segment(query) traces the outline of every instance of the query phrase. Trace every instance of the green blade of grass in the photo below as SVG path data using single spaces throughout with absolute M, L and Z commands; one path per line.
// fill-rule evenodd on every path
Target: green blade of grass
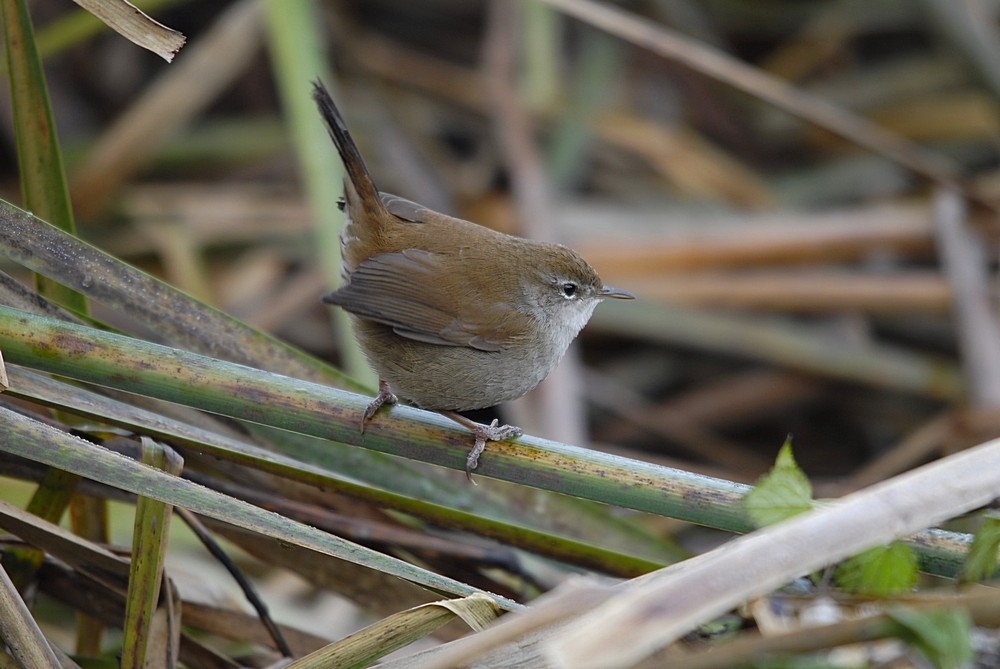
M 465 596 L 481 590 L 382 554 L 281 516 L 173 476 L 77 438 L 44 424 L 0 407 L 0 450 L 34 461 L 57 467 L 110 486 L 188 509 L 196 513 L 262 534 L 276 540 L 276 551 L 283 541 L 387 573 L 437 591 Z M 485 593 L 506 611 L 520 608 L 516 603 L 491 593 Z
M 43 69 L 35 43 L 33 26 L 24 0 L 0 0 L 0 20 L 3 24 L 4 44 L 9 79 L 13 117 L 24 206 L 68 233 L 75 234 L 75 229 L 61 153 L 49 103 Z M 84 297 L 70 288 L 42 276 L 37 276 L 36 285 L 40 293 L 58 303 L 79 313 L 86 313 L 86 302 Z
M 260 448 L 253 445 L 218 435 L 29 371 L 13 365 L 10 372 L 14 382 L 9 394 L 122 427 L 165 440 L 180 447 L 189 446 L 198 452 L 262 471 L 373 503 L 383 508 L 399 511 L 443 528 L 466 531 L 572 564 L 624 577 L 646 573 L 674 559 L 683 559 L 680 549 L 669 555 L 655 554 L 656 561 L 640 557 L 647 552 L 642 545 L 630 545 L 631 555 L 528 527 L 523 524 L 506 522 L 345 479 L 333 473 Z
M 121 666 L 126 667 L 143 667 L 145 663 L 152 621 L 160 596 L 169 527 L 172 511 L 171 505 L 145 495 L 140 495 L 136 503 L 130 571 L 123 633 Z M 170 448 L 144 437 L 141 441 L 141 460 L 143 464 L 163 471 L 174 476 L 179 476 L 184 461 Z

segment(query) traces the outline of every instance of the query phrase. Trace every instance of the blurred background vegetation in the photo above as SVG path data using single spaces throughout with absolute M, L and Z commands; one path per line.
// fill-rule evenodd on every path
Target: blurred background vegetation
M 1000 45 L 996 1 L 641 0 L 613 3 L 681 36 L 673 58 L 539 2 L 428 0 L 226 1 L 154 0 L 136 4 L 189 40 L 171 65 L 113 33 L 65 0 L 35 0 L 30 3 L 80 238 L 263 331 L 341 367 L 369 388 L 375 382 L 343 328 L 342 318 L 318 301 L 337 279 L 339 164 L 308 97 L 311 79 L 328 82 L 380 188 L 489 227 L 574 246 L 610 284 L 636 292 L 638 302 L 602 305 L 559 371 L 535 393 L 498 411 L 531 434 L 749 484 L 765 472 L 786 435 L 794 434 L 795 456 L 822 496 L 846 493 L 1000 434 L 995 202 L 1000 192 Z M 427 557 L 442 546 L 395 548 L 456 577 L 520 599 L 545 590 L 571 570 L 519 553 L 484 540 L 447 535 L 455 555 Z M 370 621 L 372 599 L 318 593 L 314 580 L 237 552 L 262 585 L 280 620 L 331 640 Z M 624 540 L 610 549 L 664 561 L 667 543 L 694 552 L 721 539 L 711 531 L 661 518 L 629 516 L 657 545 L 634 553 Z M 0 86 L 0 198 L 22 202 L 9 91 Z M 91 299 L 90 317 L 150 341 L 171 342 L 147 324 Z M 169 559 L 204 582 L 209 558 L 179 538 Z M 967 244 L 956 251 L 946 227 L 943 201 L 960 192 Z M 414 523 L 354 503 L 338 512 L 405 527 Z M 23 506 L 34 485 L 3 477 L 3 497 Z M 785 81 L 800 98 L 767 98 L 761 81 Z M 131 512 L 122 512 L 110 540 L 131 542 Z M 843 135 L 870 122 L 885 132 L 860 143 Z M 800 99 L 818 103 L 822 114 L 803 121 Z M 0 268 L 30 284 L 31 274 L 4 260 Z M 718 64 L 699 49 L 730 55 Z

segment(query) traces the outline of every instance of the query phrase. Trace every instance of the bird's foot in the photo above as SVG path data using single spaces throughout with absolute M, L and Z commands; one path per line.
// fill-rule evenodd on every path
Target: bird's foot
M 397 396 L 391 392 L 390 388 L 387 382 L 383 380 L 379 380 L 378 394 L 368 405 L 365 409 L 361 423 L 361 433 L 363 434 L 368 423 L 374 416 L 379 409 L 385 404 L 392 405 L 398 402 Z
M 471 428 L 475 439 L 474 448 L 468 453 L 466 464 L 466 474 L 469 481 L 475 485 L 477 485 L 472 476 L 472 471 L 477 468 L 480 455 L 484 452 L 487 441 L 503 441 L 521 436 L 523 432 L 519 427 L 508 425 L 498 425 L 498 420 L 494 419 L 489 426 L 478 424 Z

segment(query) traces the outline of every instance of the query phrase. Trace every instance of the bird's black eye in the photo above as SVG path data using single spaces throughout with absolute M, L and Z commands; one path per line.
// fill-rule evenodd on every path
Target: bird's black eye
M 575 284 L 570 282 L 566 282 L 561 285 L 561 291 L 565 298 L 572 298 L 576 296 L 579 287 Z

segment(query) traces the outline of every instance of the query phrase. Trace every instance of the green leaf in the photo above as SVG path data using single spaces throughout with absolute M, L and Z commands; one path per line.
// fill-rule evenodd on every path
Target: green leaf
M 744 507 L 752 522 L 759 526 L 765 526 L 782 521 L 812 508 L 812 489 L 807 477 L 795 462 L 791 447 L 790 435 L 781 448 L 772 469 L 759 480 L 757 484 L 744 498 Z
M 10 90 L 10 97 L 24 207 L 71 235 L 76 233 L 59 143 L 51 112 L 44 73 L 34 40 L 34 31 L 25 0 L 0 0 L 0 24 L 3 28 L 4 47 Z M 78 313 L 86 313 L 87 303 L 82 295 L 52 279 L 36 274 L 36 286 L 40 294 Z
M 159 602 L 167 546 L 168 530 L 173 508 L 171 504 L 140 494 L 137 501 L 134 522 L 132 555 L 126 604 L 121 654 L 123 667 L 143 666 L 147 660 L 147 651 L 153 631 L 153 618 Z M 142 437 L 141 462 L 178 477 L 183 467 L 183 460 L 174 450 L 147 437 Z
M 971 618 L 966 610 L 958 608 L 921 612 L 901 608 L 888 611 L 887 615 L 902 628 L 900 637 L 917 647 L 938 669 L 951 669 L 966 666 L 973 660 L 973 651 L 971 645 Z
M 983 522 L 975 534 L 964 564 L 960 573 L 959 580 L 964 583 L 984 580 L 993 576 L 997 571 L 998 549 L 1000 545 L 1000 517 L 994 513 L 988 513 L 984 515 Z
M 875 547 L 859 554 L 845 561 L 838 566 L 835 577 L 838 584 L 844 591 L 871 596 L 887 596 L 908 591 L 916 583 L 917 573 L 917 557 L 908 545 L 897 541 L 884 546 Z

